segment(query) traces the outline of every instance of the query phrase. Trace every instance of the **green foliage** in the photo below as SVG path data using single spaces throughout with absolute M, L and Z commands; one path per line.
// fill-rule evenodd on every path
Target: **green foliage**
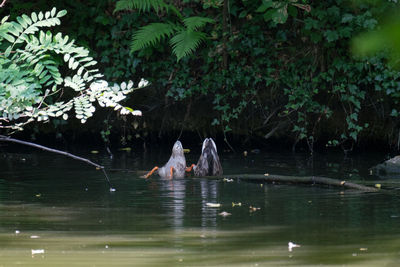
M 133 34 L 131 47 L 131 51 L 134 52 L 157 44 L 166 38 L 170 38 L 169 42 L 172 48 L 172 52 L 176 56 L 178 61 L 184 57 L 192 54 L 206 38 L 206 33 L 198 31 L 208 23 L 213 23 L 214 20 L 206 17 L 194 16 L 185 18 L 174 5 L 169 5 L 160 0 L 151 1 L 139 0 L 133 0 L 129 1 L 123 0 L 117 2 L 115 12 L 121 10 L 128 10 L 137 9 L 144 12 L 148 12 L 151 8 L 158 12 L 164 10 L 173 10 L 175 15 L 180 19 L 180 23 L 175 23 L 171 20 L 164 22 L 151 23 L 141 27 Z
M 308 145 L 311 150 L 315 143 L 339 146 L 381 138 L 392 144 L 398 141 L 400 88 L 399 72 L 384 63 L 393 56 L 389 46 L 379 53 L 365 53 L 355 57 L 348 51 L 353 39 L 361 33 L 372 30 L 378 32 L 386 27 L 377 27 L 380 20 L 386 16 L 385 9 L 393 9 L 394 3 L 383 1 L 377 6 L 364 1 L 350 4 L 342 0 L 317 1 L 220 1 L 117 1 L 119 11 L 136 9 L 136 12 L 112 12 L 116 8 L 111 2 L 90 0 L 74 4 L 69 15 L 69 34 L 86 47 L 91 47 L 97 54 L 99 65 L 107 80 L 118 82 L 134 77 L 151 77 L 152 86 L 140 100 L 133 100 L 147 109 L 146 121 L 150 130 L 162 132 L 160 129 L 197 131 L 204 134 L 228 132 L 256 138 L 287 138 Z M 149 30 L 148 34 L 133 42 L 145 41 L 136 53 L 130 53 L 132 38 L 130 34 L 155 23 L 167 25 L 168 32 Z M 64 81 L 65 76 L 60 67 L 62 62 L 69 73 L 77 70 L 69 69 L 62 55 L 53 60 Z M 223 4 L 229 2 L 226 29 L 223 24 Z M 382 37 L 374 47 L 381 47 L 392 42 L 389 37 Z M 189 31 L 204 34 L 204 39 L 191 35 Z M 173 54 L 169 53 L 167 42 L 172 46 Z M 183 45 L 174 51 L 174 45 Z M 30 101 L 40 96 L 32 95 Z M 204 47 L 199 42 L 207 42 Z M 85 21 L 93 22 L 88 26 Z
M 201 32 L 189 31 L 182 31 L 178 33 L 170 40 L 173 50 L 172 50 L 175 55 L 176 55 L 178 60 L 193 53 L 199 46 L 201 43 L 205 38 L 205 34 Z
M 102 106 L 112 107 L 116 110 L 120 110 L 122 114 L 139 114 L 121 106 L 118 102 L 125 98 L 125 95 L 133 90 L 133 82 L 109 87 L 107 82 L 97 80 L 103 76 L 95 67 L 97 63 L 89 54 L 88 50 L 74 44 L 74 40 L 69 40 L 69 36 L 58 33 L 54 35 L 49 31 L 44 32 L 40 29 L 60 25 L 60 18 L 66 14 L 65 10 L 57 12 L 55 7 L 50 11 L 37 13 L 32 12 L 31 16 L 24 15 L 17 17 L 16 21 L 8 22 L 8 17 L 2 18 L 0 26 L 0 46 L 5 48 L 0 58 L 0 129 L 22 130 L 25 125 L 33 121 L 46 121 L 50 118 L 62 117 L 64 121 L 68 119 L 68 112 L 74 110 L 77 118 L 83 123 L 92 116 L 95 109 L 94 103 L 96 102 Z M 62 74 L 61 67 L 66 68 L 68 75 Z
M 295 17 L 297 16 L 297 8 L 305 10 L 309 12 L 311 8 L 306 4 L 298 4 L 296 0 L 281 0 L 277 1 L 269 0 L 262 0 L 261 5 L 257 8 L 256 12 L 263 13 L 263 17 L 265 21 L 272 21 L 277 24 L 285 24 L 290 14 Z
M 171 58 L 162 53 L 162 49 L 151 53 L 161 56 L 158 61 L 148 61 L 143 71 L 153 73 L 153 84 L 174 101 L 184 101 L 190 99 L 198 99 L 206 111 L 213 109 L 212 113 L 202 114 L 209 117 L 209 123 L 226 131 L 267 136 L 274 133 L 278 136 L 291 136 L 295 143 L 304 140 L 313 150 L 313 144 L 321 138 L 331 146 L 339 146 L 347 143 L 358 142 L 369 131 L 379 131 L 379 127 L 371 126 L 384 121 L 380 114 L 395 115 L 397 110 L 393 106 L 398 100 L 398 73 L 384 65 L 384 55 L 382 54 L 363 59 L 352 57 L 348 50 L 349 44 L 354 36 L 363 31 L 375 29 L 379 15 L 385 11 L 382 5 L 378 8 L 364 3 L 351 6 L 340 0 L 335 0 L 313 3 L 281 0 L 273 1 L 230 3 L 229 14 L 231 23 L 226 48 L 222 42 L 223 30 L 221 23 L 214 24 L 206 29 L 212 37 L 204 49 L 197 48 L 199 57 L 184 57 L 178 64 L 174 64 Z M 222 1 L 211 2 L 208 6 L 181 6 L 179 10 L 192 10 L 188 14 L 199 14 L 203 18 L 212 17 L 217 21 L 215 13 L 221 15 Z M 221 68 L 224 48 L 228 53 L 229 63 L 226 70 Z M 163 15 L 162 19 L 171 21 L 171 17 Z M 148 15 L 149 20 L 154 18 Z
M 165 12 L 167 12 L 171 10 L 177 15 L 181 18 L 181 16 L 180 12 L 176 9 L 174 5 L 167 4 L 162 0 L 119 0 L 116 4 L 114 11 L 115 12 L 121 11 L 124 10 L 132 10 L 136 9 L 142 12 L 150 12 L 152 8 L 155 12 L 167 11 Z
M 174 24 L 166 23 L 152 23 L 142 27 L 137 31 L 133 34 L 131 47 L 131 51 L 134 52 L 156 44 L 162 40 L 171 36 L 176 31 L 176 27 Z
M 355 37 L 352 43 L 352 50 L 354 54 L 361 57 L 370 56 L 375 54 L 380 51 L 387 51 L 389 54 L 387 58 L 389 65 L 398 69 L 400 66 L 399 60 L 400 56 L 400 34 L 398 30 L 400 26 L 400 20 L 398 16 L 398 11 L 400 10 L 397 6 L 394 12 L 392 11 L 387 17 L 379 28 L 373 31 L 364 32 Z

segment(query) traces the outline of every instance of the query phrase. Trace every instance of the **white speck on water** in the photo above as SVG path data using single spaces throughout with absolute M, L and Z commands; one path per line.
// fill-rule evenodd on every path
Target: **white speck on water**
M 219 203 L 206 203 L 206 206 L 209 207 L 215 208 L 220 207 L 221 207 L 221 204 Z
M 288 242 L 288 250 L 290 253 L 293 249 L 293 248 L 297 247 L 301 247 L 301 245 L 296 244 L 292 242 Z
M 43 249 L 31 249 L 31 253 L 32 255 L 39 254 L 44 254 L 45 250 Z

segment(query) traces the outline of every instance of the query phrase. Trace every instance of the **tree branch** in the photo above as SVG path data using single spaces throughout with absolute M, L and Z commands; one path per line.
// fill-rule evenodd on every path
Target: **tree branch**
M 0 135 L 0 141 L 7 142 L 11 142 L 29 146 L 44 150 L 50 152 L 63 155 L 71 158 L 85 162 L 90 165 L 102 170 L 105 176 L 107 181 L 111 188 L 109 189 L 115 191 L 112 187 L 111 183 L 107 174 L 105 171 L 105 167 L 101 165 L 97 164 L 93 162 L 88 159 L 74 155 L 70 153 L 63 151 L 47 147 L 37 144 L 30 142 L 20 140 L 16 139 L 6 136 Z
M 381 192 L 385 190 L 377 188 L 349 182 L 342 180 L 335 179 L 331 178 L 316 176 L 290 176 L 267 174 L 269 175 L 257 174 L 242 174 L 240 175 L 226 175 L 219 177 L 214 176 L 208 178 L 217 178 L 219 179 L 223 177 L 232 179 L 253 180 L 261 181 L 269 183 L 284 183 L 288 184 L 292 183 L 303 184 L 315 184 L 333 186 L 349 189 L 353 189 L 362 191 L 367 192 Z

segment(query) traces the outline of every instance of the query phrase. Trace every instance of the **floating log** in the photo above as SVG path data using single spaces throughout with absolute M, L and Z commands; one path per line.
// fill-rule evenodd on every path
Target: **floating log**
M 367 192 L 377 192 L 382 191 L 381 189 L 374 187 L 359 184 L 350 182 L 344 180 L 340 180 L 326 177 L 316 176 L 289 176 L 269 174 L 243 174 L 239 175 L 226 175 L 222 177 L 232 179 L 251 180 L 255 180 L 270 183 L 283 183 L 312 184 L 334 186 L 349 189 L 353 189 L 362 191 Z

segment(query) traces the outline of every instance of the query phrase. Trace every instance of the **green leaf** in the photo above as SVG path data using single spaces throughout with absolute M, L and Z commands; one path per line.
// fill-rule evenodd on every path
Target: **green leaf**
M 176 8 L 172 5 L 167 5 L 164 1 L 160 0 L 120 0 L 116 2 L 114 13 L 123 10 L 132 10 L 137 9 L 142 12 L 147 12 L 153 9 L 157 12 L 166 10 L 167 11 L 171 9 Z
M 66 10 L 62 10 L 58 12 L 56 17 L 60 18 L 61 17 L 65 16 L 67 13 L 67 11 Z
M 64 57 L 64 61 L 67 62 L 68 62 L 71 56 L 70 54 L 65 54 Z
M 34 12 L 32 12 L 31 15 L 32 20 L 34 23 L 37 22 L 38 18 L 36 13 Z
M 13 36 L 6 33 L 0 33 L 1 36 L 11 43 L 14 43 L 15 42 L 15 38 Z
M 134 52 L 142 49 L 156 44 L 166 37 L 170 37 L 176 30 L 176 26 L 170 23 L 153 23 L 142 27 L 134 33 L 132 40 L 131 47 L 131 51 Z
M 356 141 L 357 139 L 357 134 L 358 136 L 357 132 L 350 132 L 349 134 L 352 139 Z
M 263 13 L 269 8 L 271 8 L 273 5 L 273 1 L 271 0 L 264 0 L 261 5 L 257 8 L 256 12 Z
M 28 25 L 31 25 L 32 23 L 32 21 L 30 17 L 24 14 L 23 13 L 22 18 Z
M 205 17 L 199 17 L 195 16 L 193 17 L 189 17 L 184 19 L 183 22 L 186 28 L 190 31 L 194 31 L 204 26 L 204 25 L 208 23 L 212 23 L 216 22 L 212 19 Z
M 12 46 L 9 46 L 6 50 L 4 54 L 5 57 L 9 57 L 10 54 L 12 50 Z
M 181 58 L 182 58 L 194 52 L 195 50 L 205 38 L 206 36 L 204 33 L 200 32 L 186 31 L 182 31 L 173 37 L 170 41 L 171 44 L 173 48 L 173 52 L 177 57 L 178 62 Z
M 16 18 L 19 24 L 24 28 L 26 28 L 28 25 L 26 21 L 19 16 Z
M 8 20 L 9 16 L 5 16 L 1 21 L 0 24 L 3 24 Z
M 325 31 L 324 35 L 327 41 L 329 42 L 333 42 L 337 40 L 338 40 L 339 36 L 337 32 L 337 31 L 328 30 L 326 31 Z
M 11 27 L 9 27 L 9 32 L 16 36 L 17 38 L 23 30 L 23 28 L 17 23 L 13 22 Z
M 347 14 L 349 13 L 345 14 L 344 14 L 342 18 L 341 23 L 347 23 L 352 21 L 354 17 L 352 14 Z

